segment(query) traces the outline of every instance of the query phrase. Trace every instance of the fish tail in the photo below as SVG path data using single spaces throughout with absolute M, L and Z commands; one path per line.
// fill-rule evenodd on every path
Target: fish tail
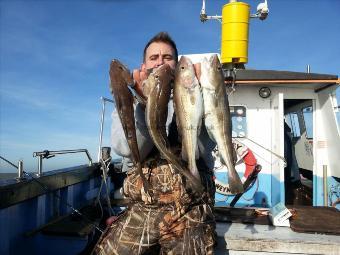
M 200 175 L 198 171 L 195 158 L 191 158 L 189 162 L 189 169 L 192 175 L 198 180 L 200 180 Z
M 239 176 L 236 171 L 233 171 L 228 169 L 228 181 L 230 190 L 232 194 L 237 194 L 245 192 L 241 181 L 239 177 Z
M 189 171 L 183 167 L 182 166 L 179 162 L 171 160 L 171 164 L 175 169 L 178 172 L 184 175 L 188 181 L 193 191 L 199 194 L 202 194 L 203 192 L 203 187 L 200 180 L 201 180 L 199 176 L 199 178 L 197 178 Z
M 138 162 L 137 165 L 137 170 L 141 178 L 144 190 L 147 195 L 151 197 L 152 194 L 151 193 L 150 187 L 148 182 L 144 174 L 143 175 L 142 167 L 140 162 Z

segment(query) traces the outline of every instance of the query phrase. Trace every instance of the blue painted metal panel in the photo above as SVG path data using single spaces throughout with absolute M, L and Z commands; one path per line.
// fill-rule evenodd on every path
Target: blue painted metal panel
M 236 204 L 235 207 L 255 206 L 262 207 L 271 207 L 272 195 L 271 187 L 272 177 L 271 175 L 263 174 L 260 173 L 257 180 L 243 195 L 240 199 Z M 215 193 L 215 206 L 226 206 L 231 202 L 234 197 L 233 195 L 227 196 L 221 194 Z M 218 180 L 225 183 L 228 183 L 227 178 L 227 172 L 218 172 L 214 174 Z M 279 182 L 278 180 L 278 184 L 280 184 Z M 276 186 L 279 187 L 279 185 Z
M 329 186 L 328 193 L 328 200 L 329 206 L 335 206 L 339 211 L 340 209 L 340 182 L 339 182 L 333 177 L 329 177 L 328 180 L 328 188 Z
M 95 180 L 90 180 L 70 186 L 64 188 L 59 191 L 54 191 L 61 199 L 61 201 L 50 193 L 39 196 L 0 210 L 0 255 L 23 254 L 77 254 L 85 248 L 88 241 L 88 237 L 56 237 L 48 236 L 38 233 L 29 237 L 24 234 L 47 223 L 58 214 L 63 215 L 70 213 L 72 210 L 64 204 L 66 201 L 76 208 L 80 208 L 93 202 L 93 196 L 89 199 L 86 195 L 90 189 L 97 189 L 100 184 L 100 177 Z
M 324 196 L 324 189 L 323 178 L 315 175 L 313 177 L 314 184 L 313 187 L 313 206 L 323 206 L 325 205 Z M 336 198 L 340 198 L 340 183 L 333 177 L 328 177 L 327 180 L 327 184 L 328 202 L 328 206 L 331 206 L 330 202 Z M 330 197 L 330 193 L 332 193 L 332 197 Z

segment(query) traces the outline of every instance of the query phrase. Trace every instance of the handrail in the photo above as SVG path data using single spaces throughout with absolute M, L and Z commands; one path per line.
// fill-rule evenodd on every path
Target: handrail
M 55 156 L 56 155 L 65 154 L 76 153 L 85 152 L 89 160 L 89 166 L 93 165 L 92 164 L 92 159 L 87 149 L 77 149 L 73 150 L 66 150 L 52 151 L 46 150 L 38 152 L 33 152 L 33 157 L 39 157 L 38 166 L 38 175 L 39 177 L 42 173 L 42 161 L 44 158 L 47 159 Z
M 5 158 L 1 156 L 0 155 L 0 159 L 4 160 L 6 162 L 15 168 L 19 168 L 17 166 Z
M 19 160 L 18 162 L 18 166 L 17 166 L 5 158 L 1 156 L 0 155 L 0 159 L 4 160 L 6 162 L 10 165 L 17 169 L 18 169 L 18 177 L 16 178 L 21 179 L 23 178 L 23 160 Z

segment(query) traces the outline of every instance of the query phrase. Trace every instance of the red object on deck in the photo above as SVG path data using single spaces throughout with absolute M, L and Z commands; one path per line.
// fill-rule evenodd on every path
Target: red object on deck
M 248 153 L 245 155 L 243 159 L 246 166 L 246 169 L 244 175 L 245 178 L 249 178 L 247 177 L 252 173 L 254 169 L 257 164 L 257 161 L 253 153 L 250 149 L 248 149 Z

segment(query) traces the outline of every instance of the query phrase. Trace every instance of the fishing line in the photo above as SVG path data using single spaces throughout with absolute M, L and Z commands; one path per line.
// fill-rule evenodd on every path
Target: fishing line
M 59 199 L 59 201 L 63 204 L 67 206 L 74 212 L 80 216 L 98 230 L 99 232 L 103 233 L 104 231 L 98 225 L 88 218 L 78 210 L 72 206 L 72 205 L 67 202 L 62 201 L 62 200 L 61 196 L 57 195 L 56 193 L 52 191 L 37 179 L 38 178 L 32 177 L 34 176 L 30 174 L 25 171 L 23 171 L 24 174 L 32 178 L 32 180 L 36 182 L 47 192 L 52 193 L 53 196 Z
M 80 216 L 89 223 L 96 229 L 100 232 L 103 233 L 104 231 L 98 225 L 88 218 L 78 210 L 72 206 L 72 205 L 67 202 L 64 202 L 61 197 L 47 187 L 36 178 L 32 175 L 23 170 L 23 174 L 27 175 L 29 177 L 34 181 L 40 185 L 46 192 L 51 193 L 55 197 L 63 204 L 67 206 L 74 212 Z M 18 169 L 18 166 L 15 165 L 1 156 L 0 157 L 0 158 L 8 163 L 17 169 Z
M 111 156 L 104 160 L 103 157 L 100 161 L 103 175 L 102 182 L 102 183 L 104 182 L 106 190 L 106 197 L 109 209 L 109 212 L 110 216 L 115 215 L 115 214 L 111 206 L 111 203 L 109 195 L 109 190 L 107 182 L 107 178 L 108 178 L 107 174 L 109 170 L 109 167 L 111 163 L 112 157 L 111 159 Z M 100 193 L 97 195 L 100 195 L 102 189 L 101 190 L 100 188 Z M 102 185 L 101 184 L 101 189 L 102 187 Z
M 59 201 L 63 204 L 67 206 L 74 212 L 80 216 L 98 230 L 99 232 L 103 233 L 104 231 L 98 225 L 88 218 L 78 210 L 72 206 L 72 205 L 67 202 L 62 201 L 62 200 L 61 196 L 57 195 L 56 193 L 52 191 L 37 179 L 38 178 L 32 177 L 34 176 L 30 174 L 25 171 L 23 171 L 24 174 L 32 178 L 32 180 L 36 182 L 47 192 L 52 193 L 53 196 L 59 199 Z
M 283 161 L 284 163 L 284 167 L 288 166 L 287 165 L 287 162 L 285 158 L 270 150 L 266 148 L 260 144 L 251 139 L 247 137 L 242 137 L 250 141 L 256 145 L 260 147 L 268 152 L 272 154 Z M 243 143 L 238 139 L 234 138 L 236 141 L 245 146 L 247 146 Z M 257 155 L 259 155 L 255 153 L 255 151 L 252 151 Z
M 101 219 L 104 215 L 103 209 L 100 199 L 101 192 L 103 185 L 103 181 L 102 181 L 100 186 L 95 202 L 95 206 L 98 202 L 98 204 L 100 208 L 101 214 Z

